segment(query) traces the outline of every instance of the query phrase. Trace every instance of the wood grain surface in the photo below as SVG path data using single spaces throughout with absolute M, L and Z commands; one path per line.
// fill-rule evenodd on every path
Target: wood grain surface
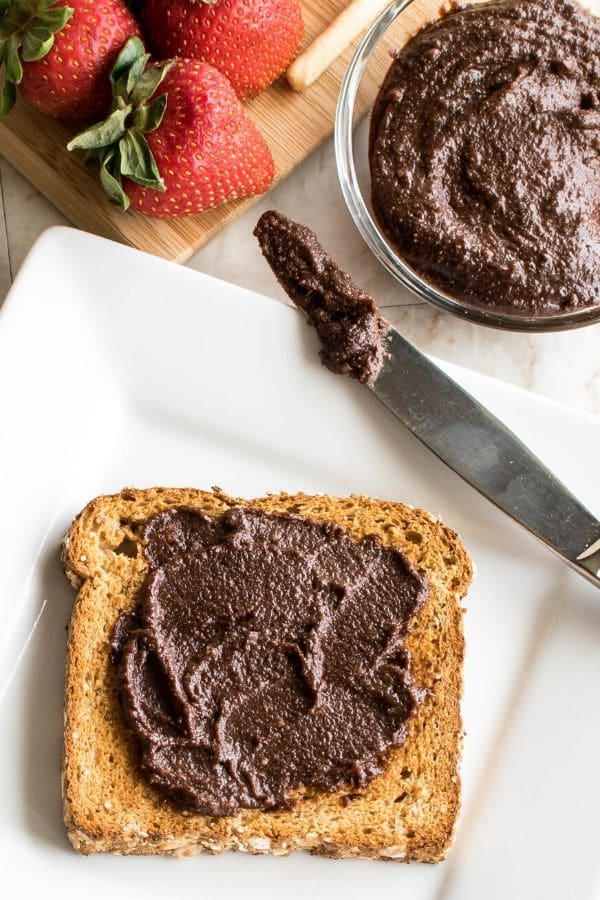
M 186 260 L 228 222 L 255 202 L 255 198 L 234 201 L 198 215 L 170 221 L 152 220 L 140 214 L 118 210 L 107 202 L 94 168 L 84 166 L 81 156 L 68 153 L 65 148 L 72 132 L 60 123 L 37 113 L 20 100 L 10 116 L 0 124 L 0 152 L 76 226 L 155 254 L 181 262 Z M 277 182 L 285 177 L 323 141 L 331 134 L 340 84 L 355 43 L 305 93 L 295 93 L 282 79 L 247 106 L 266 137 L 275 158 Z M 343 0 L 304 0 L 303 5 L 307 43 L 323 30 L 346 4 Z M 364 108 L 375 95 L 379 74 L 376 69 L 368 91 L 362 99 Z M 418 14 L 411 9 L 410 14 L 404 14 L 401 19 L 413 28 Z M 380 71 L 382 77 L 389 61 L 382 53 Z M 423 6 L 436 4 L 422 0 Z

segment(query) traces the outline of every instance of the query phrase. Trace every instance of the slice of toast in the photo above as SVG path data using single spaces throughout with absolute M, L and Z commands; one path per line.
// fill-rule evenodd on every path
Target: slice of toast
M 81 853 L 164 854 L 187 856 L 203 851 L 216 854 L 228 849 L 284 855 L 298 848 L 333 857 L 358 857 L 435 862 L 443 859 L 451 843 L 460 803 L 459 763 L 462 741 L 461 705 L 463 649 L 461 601 L 472 579 L 472 565 L 458 535 L 426 511 L 362 496 L 338 497 L 277 494 L 249 501 L 231 498 L 218 489 L 211 491 L 157 488 L 144 490 L 125 489 L 119 494 L 95 499 L 76 518 L 63 543 L 63 563 L 67 576 L 78 592 L 70 622 L 67 657 L 63 775 L 64 818 L 71 844 Z M 401 548 L 419 571 L 425 572 L 431 585 L 428 599 L 413 620 L 407 640 L 415 682 L 430 691 L 410 723 L 406 744 L 392 752 L 385 772 L 362 791 L 350 790 L 329 794 L 306 790 L 291 811 L 244 810 L 234 817 L 206 817 L 178 809 L 147 783 L 139 768 L 136 745 L 123 720 L 109 649 L 115 621 L 121 612 L 133 608 L 147 568 L 138 542 L 144 522 L 160 511 L 182 505 L 200 508 L 215 516 L 234 506 L 247 506 L 271 512 L 291 512 L 316 520 L 337 522 L 357 539 L 375 533 L 384 544 Z

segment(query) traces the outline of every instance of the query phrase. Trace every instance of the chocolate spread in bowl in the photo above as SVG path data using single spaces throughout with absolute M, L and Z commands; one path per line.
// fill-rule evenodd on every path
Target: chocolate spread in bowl
M 528 316 L 549 315 L 600 303 L 600 20 L 575 5 L 557 0 L 503 0 L 456 10 L 421 30 L 398 52 L 381 89 L 373 111 L 370 154 L 373 206 L 381 227 L 402 258 L 424 278 L 461 300 Z
M 403 643 L 409 621 L 425 600 L 428 585 L 397 549 L 386 547 L 373 535 L 356 542 L 342 527 L 290 515 L 235 508 L 214 519 L 197 509 L 177 508 L 156 515 L 145 526 L 142 543 L 149 570 L 135 613 L 120 616 L 113 635 L 113 651 L 126 718 L 140 745 L 143 769 L 148 779 L 178 803 L 206 815 L 231 815 L 243 808 L 291 808 L 294 790 L 304 786 L 331 792 L 343 786 L 362 787 L 383 771 L 389 750 L 404 743 L 408 721 L 422 693 L 411 680 L 409 655 Z

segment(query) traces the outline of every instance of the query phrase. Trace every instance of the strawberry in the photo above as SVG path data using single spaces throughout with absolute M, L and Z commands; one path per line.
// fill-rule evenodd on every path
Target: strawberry
M 47 115 L 65 119 L 98 118 L 110 107 L 110 88 L 108 74 L 126 40 L 139 32 L 138 25 L 122 0 L 0 0 L 0 63 L 4 62 L 4 80 L 0 97 L 0 116 L 6 115 L 15 103 L 17 84 L 21 93 L 35 109 Z
M 240 99 L 250 98 L 265 90 L 288 66 L 297 54 L 303 38 L 304 29 L 300 4 L 295 0 L 142 0 L 140 17 L 150 44 L 159 57 L 182 56 L 191 57 L 211 64 L 229 78 Z
M 228 80 L 212 66 L 196 60 L 178 59 L 147 66 L 149 59 L 139 38 L 133 36 L 121 51 L 110 76 L 113 89 L 112 111 L 106 119 L 83 132 L 69 143 L 68 150 L 82 149 L 99 158 L 101 180 L 112 202 L 126 209 L 131 204 L 132 208 L 153 217 L 168 218 L 193 214 L 232 199 L 264 192 L 271 186 L 274 173 L 273 159 L 266 142 L 238 99 Z M 163 93 L 155 97 L 159 84 Z

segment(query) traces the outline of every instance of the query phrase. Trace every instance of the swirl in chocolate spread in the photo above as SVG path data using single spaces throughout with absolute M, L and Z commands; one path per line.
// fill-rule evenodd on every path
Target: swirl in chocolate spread
M 363 786 L 383 771 L 389 750 L 404 743 L 407 722 L 422 694 L 411 680 L 409 655 L 402 643 L 410 620 L 425 600 L 428 585 L 397 549 L 386 547 L 373 535 L 356 542 L 342 527 L 290 515 L 235 508 L 216 518 L 191 508 L 175 508 L 157 515 L 146 524 L 142 541 L 149 572 L 135 611 L 119 618 L 113 637 L 114 657 L 126 719 L 138 741 L 145 776 L 178 804 L 207 815 L 231 815 L 243 808 L 288 808 L 294 805 L 294 792 L 304 786 L 331 792 L 343 786 Z
M 396 55 L 377 99 L 372 117 L 370 154 L 373 207 L 383 230 L 403 258 L 426 279 L 460 299 L 523 315 L 547 315 L 600 303 L 600 20 L 577 5 L 561 0 L 502 0 L 455 10 L 419 31 Z

